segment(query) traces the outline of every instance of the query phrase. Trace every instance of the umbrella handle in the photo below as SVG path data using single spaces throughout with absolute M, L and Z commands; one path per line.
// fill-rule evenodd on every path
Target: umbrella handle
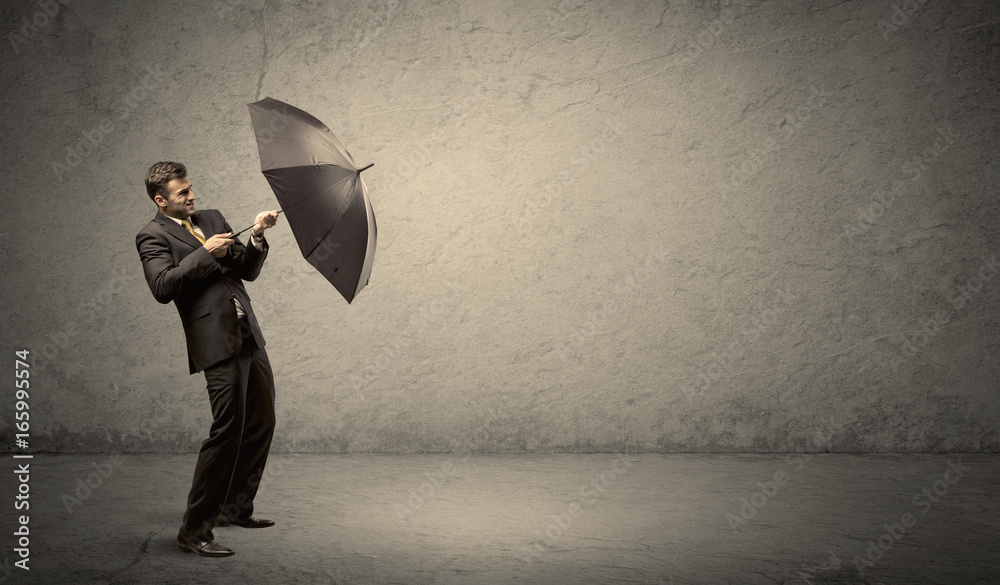
M 242 230 L 231 235 L 230 237 L 233 238 L 241 234 L 257 225 L 256 223 Z M 283 211 L 284 210 L 278 210 L 278 214 L 280 215 Z

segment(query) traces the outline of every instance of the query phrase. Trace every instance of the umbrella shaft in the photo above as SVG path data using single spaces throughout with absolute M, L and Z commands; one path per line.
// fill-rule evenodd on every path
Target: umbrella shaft
M 231 235 L 230 237 L 235 237 L 241 234 L 257 225 L 256 223 L 242 230 Z M 278 214 L 280 215 L 283 211 L 284 210 L 278 210 Z
M 236 233 L 232 234 L 232 237 L 238 236 L 248 230 L 253 228 L 256 224 L 256 223 Z M 374 163 L 370 163 L 367 165 L 357 170 L 359 174 L 363 171 L 374 166 Z M 278 210 L 278 214 L 282 213 L 283 210 Z

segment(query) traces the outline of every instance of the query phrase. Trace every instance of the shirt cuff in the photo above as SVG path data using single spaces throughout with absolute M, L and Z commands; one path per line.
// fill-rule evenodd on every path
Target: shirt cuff
M 259 250 L 263 250 L 263 244 L 264 240 L 263 235 L 259 236 L 255 236 L 251 233 L 251 243 Z

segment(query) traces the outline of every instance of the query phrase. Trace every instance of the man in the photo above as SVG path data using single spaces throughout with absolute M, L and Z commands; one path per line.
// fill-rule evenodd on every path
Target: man
M 158 162 L 149 168 L 145 181 L 147 192 L 158 208 L 156 215 L 136 236 L 136 244 L 149 288 L 159 303 L 175 302 L 185 333 L 190 374 L 203 370 L 214 419 L 210 431 L 200 450 L 177 544 L 181 550 L 214 557 L 233 555 L 234 551 L 215 542 L 212 528 L 232 524 L 249 528 L 268 527 L 275 522 L 253 517 L 253 502 L 265 465 L 275 424 L 273 376 L 264 347 L 265 343 L 243 283 L 257 278 L 269 247 L 262 233 L 277 223 L 277 210 L 258 213 L 252 230 L 250 247 L 242 245 L 219 210 L 194 210 L 195 196 L 184 165 L 176 162 Z

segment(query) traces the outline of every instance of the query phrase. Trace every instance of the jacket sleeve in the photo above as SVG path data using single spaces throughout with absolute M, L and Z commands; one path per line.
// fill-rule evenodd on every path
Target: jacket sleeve
M 206 248 L 200 247 L 189 254 L 176 265 L 164 236 L 155 234 L 145 230 L 136 235 L 136 246 L 142 262 L 145 278 L 152 293 L 158 302 L 165 304 L 171 302 L 175 297 L 193 286 L 201 286 L 200 282 L 219 267 L 216 260 Z
M 238 268 L 240 278 L 245 281 L 252 282 L 257 278 L 261 270 L 269 248 L 267 241 L 262 237 L 262 249 L 258 250 L 252 243 L 248 246 L 239 241 L 238 237 L 234 237 L 234 242 L 230 248 L 234 260 Z M 234 231 L 228 223 L 223 217 L 222 220 L 226 232 L 232 233 Z

